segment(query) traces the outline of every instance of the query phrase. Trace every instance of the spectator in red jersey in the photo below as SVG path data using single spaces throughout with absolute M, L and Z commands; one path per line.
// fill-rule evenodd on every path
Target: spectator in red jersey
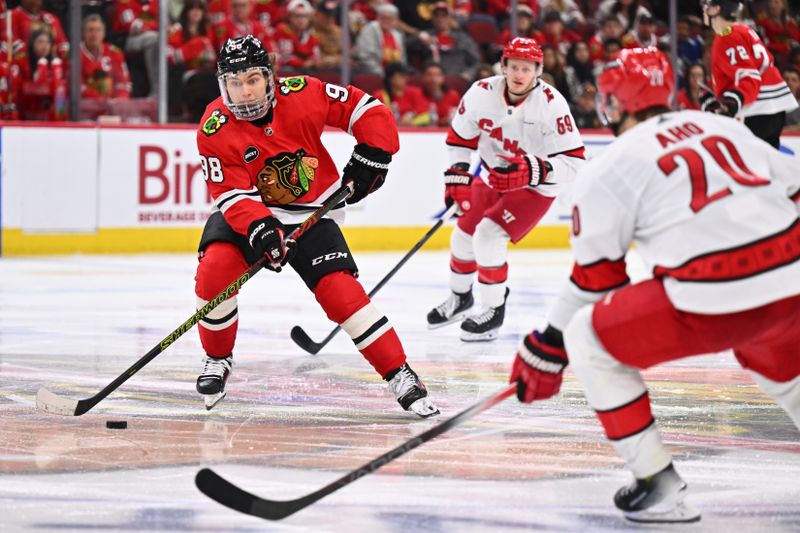
M 212 42 L 212 35 L 205 0 L 186 0 L 180 15 L 179 21 L 170 27 L 167 40 L 167 56 L 170 64 L 183 67 L 189 71 L 201 69 L 206 70 L 214 68 L 216 59 L 216 51 Z
M 146 79 L 149 90 L 145 86 L 144 79 L 137 78 L 137 94 L 147 94 L 155 97 L 158 85 L 158 0 L 118 0 L 115 21 L 112 27 L 115 33 L 123 33 L 127 34 L 125 41 L 125 53 L 130 57 L 141 53 L 144 61 Z
M 11 11 L 13 39 L 21 44 L 28 42 L 33 31 L 40 29 L 47 29 L 52 36 L 56 48 L 55 52 L 63 60 L 68 59 L 69 49 L 69 44 L 61 23 L 55 15 L 42 9 L 42 0 L 22 0 L 20 5 Z M 1 37 L 5 40 L 5 34 Z
M 427 32 L 421 32 L 409 42 L 409 56 L 412 50 L 420 50 L 425 60 L 432 60 L 441 64 L 447 76 L 460 76 L 468 80 L 472 80 L 481 61 L 481 55 L 477 45 L 473 39 L 454 24 L 449 7 L 446 2 L 438 2 L 433 9 L 434 34 L 432 35 Z
M 577 42 L 572 45 L 567 53 L 565 71 L 567 82 L 570 89 L 570 94 L 573 100 L 579 96 L 582 85 L 587 83 L 595 85 L 594 67 L 590 55 L 588 45 L 584 42 Z
M 409 68 L 401 63 L 391 63 L 385 67 L 384 89 L 373 94 L 374 97 L 392 109 L 397 125 L 408 126 L 423 125 L 428 120 L 427 111 L 427 103 L 421 89 L 408 85 Z
M 105 24 L 99 14 L 92 14 L 85 18 L 83 24 L 83 41 L 81 45 L 81 97 L 85 99 L 112 98 L 129 98 L 131 94 L 131 81 L 123 53 L 117 47 L 105 42 L 106 31 Z
M 603 20 L 600 30 L 589 41 L 589 46 L 590 54 L 596 68 L 601 67 L 610 57 L 607 52 L 607 43 L 612 41 L 612 48 L 616 42 L 620 44 L 618 49 L 625 48 L 635 48 L 636 44 L 635 40 L 631 34 L 625 31 L 623 26 L 617 17 L 612 15 Z
M 315 10 L 307 0 L 291 0 L 287 8 L 288 18 L 287 22 L 281 23 L 276 29 L 273 36 L 274 51 L 277 55 L 281 71 L 285 72 L 289 69 L 298 73 L 318 68 L 320 57 L 319 41 L 311 26 L 311 20 Z
M 612 15 L 602 20 L 601 25 L 598 31 L 588 42 L 591 59 L 595 64 L 605 62 L 604 40 L 612 38 L 615 39 L 621 39 L 624 34 L 624 28 L 618 18 Z
M 354 54 L 358 62 L 360 70 L 366 73 L 384 75 L 384 68 L 390 63 L 406 63 L 405 41 L 403 35 L 398 28 L 399 19 L 398 8 L 392 4 L 385 3 L 377 7 L 377 19 L 364 26 L 355 43 Z
M 708 85 L 707 74 L 704 67 L 700 62 L 687 66 L 684 76 L 686 87 L 679 91 L 677 99 L 680 110 L 701 110 L 700 98 L 703 91 L 700 84 L 704 84 Z
M 450 125 L 451 119 L 457 108 L 461 98 L 458 92 L 446 86 L 444 71 L 440 63 L 430 62 L 424 66 L 422 81 L 422 91 L 427 107 L 427 121 L 425 125 L 446 127 Z
M 263 27 L 269 30 L 275 27 L 287 18 L 286 4 L 286 0 L 255 0 L 253 14 Z
M 770 52 L 775 56 L 776 61 L 783 61 L 793 45 L 800 44 L 800 29 L 795 18 L 790 15 L 785 0 L 767 0 L 766 8 L 758 11 L 755 16 L 755 22 L 763 31 L 765 44 Z
M 231 17 L 231 0 L 209 0 L 207 4 L 207 10 L 209 22 L 212 26 L 221 23 L 226 18 Z
M 214 40 L 214 44 L 216 51 L 220 49 L 227 39 L 246 36 L 250 34 L 257 38 L 268 48 L 271 41 L 271 32 L 253 17 L 253 0 L 231 0 L 231 16 L 213 27 Z
M 0 60 L 0 120 L 20 120 L 19 106 L 20 88 L 21 82 L 18 68 L 12 63 L 8 63 L 4 58 Z
M 31 33 L 27 47 L 28 52 L 24 61 L 18 62 L 18 69 L 21 74 L 20 79 L 19 109 L 24 120 L 48 120 L 57 118 L 63 121 L 66 110 L 66 81 L 65 64 L 56 53 L 52 35 L 47 28 L 41 28 Z M 54 112 L 55 108 L 54 95 L 56 87 L 59 89 L 60 97 L 58 117 Z
M 549 11 L 544 17 L 541 31 L 534 37 L 541 46 L 547 44 L 554 47 L 561 54 L 565 56 L 572 44 L 583 40 L 581 36 L 573 31 L 565 27 L 561 14 L 557 11 Z
M 532 9 L 528 5 L 519 3 L 517 9 L 517 29 L 516 36 L 521 37 L 525 37 L 538 39 L 540 33 L 534 24 L 534 14 Z M 500 33 L 493 49 L 496 58 L 499 56 L 503 48 L 512 38 L 510 27 L 506 26 Z

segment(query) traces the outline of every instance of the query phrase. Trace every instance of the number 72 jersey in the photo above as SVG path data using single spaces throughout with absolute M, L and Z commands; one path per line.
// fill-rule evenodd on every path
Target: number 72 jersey
M 731 118 L 695 111 L 684 111 L 656 116 L 626 132 L 582 169 L 576 180 L 573 192 L 572 246 L 576 260 L 566 298 L 582 304 L 595 301 L 611 290 L 627 283 L 625 256 L 632 242 L 654 276 L 663 278 L 668 296 L 677 309 L 694 313 L 719 314 L 750 309 L 800 293 L 800 225 L 797 202 L 800 198 L 800 159 L 781 153 L 753 135 L 743 124 Z M 560 323 L 566 319 L 562 301 Z
M 772 56 L 754 31 L 743 24 L 734 24 L 715 37 L 712 47 L 712 75 L 716 97 L 726 96 L 737 100 L 741 110 L 738 116 L 745 117 L 759 115 L 768 115 L 796 109 L 797 103 L 789 88 L 774 65 Z

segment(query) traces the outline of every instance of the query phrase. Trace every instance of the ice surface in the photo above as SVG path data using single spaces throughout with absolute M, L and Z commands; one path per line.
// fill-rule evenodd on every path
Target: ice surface
M 41 386 L 78 400 L 95 394 L 193 313 L 193 256 L 83 256 L 0 260 L 0 531 L 15 531 L 476 531 L 645 531 L 654 529 L 625 522 L 612 505 L 612 494 L 629 480 L 568 370 L 560 398 L 524 407 L 512 398 L 282 522 L 270 523 L 231 511 L 200 494 L 193 484 L 196 470 L 207 465 L 246 490 L 271 499 L 293 499 L 313 491 L 503 387 L 518 339 L 532 327 L 545 324 L 545 313 L 571 269 L 569 252 L 511 251 L 507 321 L 498 340 L 488 344 L 461 344 L 457 326 L 427 331 L 424 314 L 447 296 L 448 260 L 444 252 L 420 252 L 373 299 L 394 324 L 409 353 L 409 362 L 425 381 L 443 416 L 423 422 L 403 412 L 380 380 L 342 332 L 316 356 L 307 355 L 289 339 L 289 329 L 298 323 L 317 341 L 333 327 L 294 272 L 263 272 L 247 283 L 239 297 L 240 331 L 227 398 L 209 413 L 193 387 L 203 356 L 195 330 L 187 334 L 86 415 L 67 418 L 35 411 L 34 395 Z M 800 436 L 787 416 L 764 395 L 728 353 L 683 360 L 646 373 L 657 418 L 704 521 L 698 524 L 658 528 L 691 531 L 800 531 Z M 403 253 L 356 255 L 367 291 L 401 258 Z M 106 430 L 105 420 L 128 420 L 127 430 Z

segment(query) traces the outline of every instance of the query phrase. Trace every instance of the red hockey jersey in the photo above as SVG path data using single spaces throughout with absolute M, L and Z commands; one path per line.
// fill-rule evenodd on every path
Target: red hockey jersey
M 282 23 L 276 29 L 272 37 L 274 51 L 278 53 L 279 66 L 305 67 L 308 60 L 313 59 L 316 65 L 320 57 L 319 41 L 313 31 L 309 31 L 299 34 L 287 23 Z
M 158 31 L 158 2 L 154 0 L 150 1 L 128 0 L 117 0 L 115 14 L 112 25 L 112 33 L 132 33 L 137 34 L 146 31 Z
M 185 38 L 181 23 L 175 23 L 170 28 L 167 39 L 167 43 L 168 47 L 167 52 L 168 61 L 172 64 L 184 65 L 188 69 L 194 69 L 211 68 L 215 66 L 216 54 L 216 49 L 213 44 L 213 34 L 210 29 L 206 35 L 196 35 L 188 39 Z
M 11 14 L 12 20 L 12 28 L 13 38 L 20 41 L 26 47 L 31 34 L 38 29 L 45 29 L 49 31 L 53 37 L 55 48 L 57 52 L 62 59 L 68 58 L 69 48 L 69 43 L 60 21 L 54 14 L 41 10 L 36 15 L 25 10 L 20 6 L 12 10 Z
M 95 55 L 83 44 L 81 44 L 81 78 L 82 82 L 81 93 L 82 97 L 92 98 L 107 97 L 129 97 L 132 89 L 130 76 L 125 61 L 124 55 L 119 49 L 112 45 L 104 43 L 99 54 Z
M 797 103 L 773 62 L 773 57 L 753 30 L 743 24 L 734 24 L 715 37 L 712 47 L 712 76 L 716 97 L 728 97 L 736 99 L 740 105 L 739 117 L 774 114 L 783 111 L 791 111 L 797 107 Z
M 207 184 L 214 201 L 214 209 L 222 212 L 226 220 L 235 231 L 245 234 L 250 222 L 272 214 L 285 223 L 299 223 L 316 207 L 326 200 L 341 184 L 339 171 L 320 139 L 326 125 L 339 128 L 353 135 L 357 143 L 363 143 L 394 153 L 399 149 L 397 127 L 388 108 L 361 90 L 352 86 L 343 87 L 323 82 L 315 78 L 299 76 L 277 80 L 274 113 L 271 123 L 259 125 L 238 119 L 229 112 L 220 98 L 208 105 L 197 133 L 197 144 Z
M 216 50 L 220 49 L 227 39 L 252 35 L 261 41 L 265 48 L 270 49 L 271 36 L 270 31 L 263 26 L 256 20 L 250 20 L 244 24 L 240 24 L 229 18 L 225 18 L 222 22 L 213 27 L 214 46 Z

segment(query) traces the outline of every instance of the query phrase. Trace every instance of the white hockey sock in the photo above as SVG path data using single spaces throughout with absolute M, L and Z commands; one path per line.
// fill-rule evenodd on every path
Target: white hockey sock
M 451 236 L 450 285 L 453 292 L 462 293 L 468 292 L 471 289 L 477 266 L 475 263 L 475 254 L 473 248 L 473 237 L 456 226 Z
M 638 370 L 621 363 L 605 350 L 595 334 L 592 324 L 592 305 L 579 309 L 564 332 L 564 340 L 572 370 L 581 383 L 588 403 L 595 411 L 615 449 L 637 478 L 643 478 L 658 472 L 669 464 L 671 457 L 664 446 L 652 417 L 645 385 Z

